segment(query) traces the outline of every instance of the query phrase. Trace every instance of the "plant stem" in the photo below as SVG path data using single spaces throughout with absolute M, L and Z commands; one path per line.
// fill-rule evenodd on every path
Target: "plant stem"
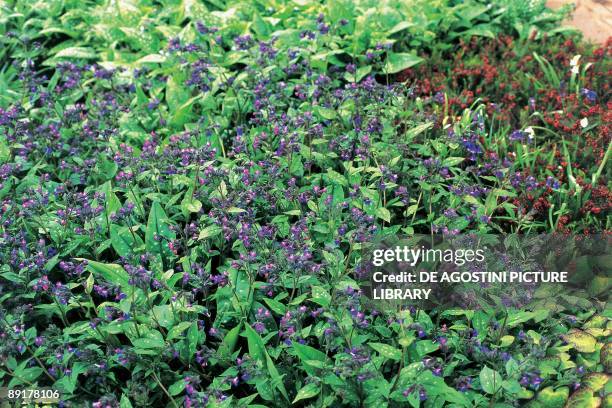
M 166 395 L 170 400 L 175 408 L 178 408 L 178 406 L 176 402 L 173 398 L 169 393 L 168 391 L 161 382 L 155 372 L 152 372 L 154 378 L 157 383 L 161 388 Z

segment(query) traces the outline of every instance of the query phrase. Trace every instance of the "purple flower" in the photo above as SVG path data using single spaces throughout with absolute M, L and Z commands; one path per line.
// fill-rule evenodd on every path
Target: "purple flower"
M 582 88 L 581 93 L 590 103 L 595 103 L 597 100 L 597 93 L 594 91 L 590 90 L 586 88 Z
M 527 135 L 526 133 L 520 130 L 514 130 L 514 131 L 510 133 L 509 138 L 511 141 L 515 141 L 524 142 Z
M 419 392 L 419 399 L 420 401 L 424 401 L 428 399 L 428 396 L 426 390 L 423 388 L 421 388 Z

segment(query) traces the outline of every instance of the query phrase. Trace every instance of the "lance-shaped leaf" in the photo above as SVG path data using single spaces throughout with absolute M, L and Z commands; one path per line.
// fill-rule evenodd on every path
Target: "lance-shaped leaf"
M 154 254 L 160 255 L 163 259 L 167 259 L 173 256 L 173 254 L 168 246 L 169 242 L 175 239 L 175 233 L 170 230 L 170 224 L 167 216 L 163 208 L 159 202 L 155 201 L 152 206 L 149 215 L 147 225 L 145 241 L 145 245 L 147 252 Z

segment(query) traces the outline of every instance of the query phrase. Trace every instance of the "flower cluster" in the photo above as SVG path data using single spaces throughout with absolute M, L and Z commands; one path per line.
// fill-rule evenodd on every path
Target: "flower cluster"
M 578 378 L 586 371 L 594 375 L 610 369 L 609 315 L 576 303 L 538 311 L 518 309 L 533 293 L 499 300 L 500 310 L 379 310 L 371 305 L 357 282 L 367 274 L 360 262 L 364 247 L 384 236 L 440 233 L 449 238 L 464 232 L 608 232 L 611 196 L 606 165 L 610 153 L 609 43 L 598 49 L 568 41 L 544 39 L 516 45 L 508 37 L 464 41 L 421 60 L 385 41 L 350 55 L 337 44 L 349 36 L 355 48 L 370 34 L 357 35 L 348 8 L 317 16 L 302 29 L 270 32 L 267 19 L 258 18 L 247 31 L 239 23 L 221 27 L 209 20 L 190 23 L 158 53 L 144 58 L 139 69 L 78 62 L 60 62 L 47 69 L 25 53 L 12 69 L 26 88 L 8 100 L 0 96 L 0 361 L 8 387 L 32 383 L 60 388 L 65 396 L 62 406 L 169 406 L 285 405 L 316 397 L 316 405 L 432 404 L 477 405 L 493 395 L 508 406 L 532 398 L 545 407 L 548 388 L 583 382 L 596 394 L 599 381 Z M 576 317 L 571 322 L 560 316 L 564 306 Z M 399 21 L 394 33 L 410 29 Z M 212 12 L 222 21 L 231 13 Z M 195 5 L 184 14 L 198 14 Z

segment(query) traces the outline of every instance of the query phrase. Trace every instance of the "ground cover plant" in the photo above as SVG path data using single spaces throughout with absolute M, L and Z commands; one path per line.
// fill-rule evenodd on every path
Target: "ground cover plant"
M 362 245 L 386 234 L 519 233 L 608 234 L 610 227 L 610 42 L 593 46 L 558 24 L 564 13 L 545 10 L 542 2 L 385 2 L 381 13 L 369 2 L 84 2 L 0 2 L 2 37 L 0 80 L 0 381 L 8 388 L 52 387 L 61 391 L 60 407 L 404 406 L 591 407 L 611 405 L 609 374 L 611 314 L 606 302 L 549 302 L 545 308 L 529 309 L 516 304 L 492 309 L 380 311 L 365 307 L 356 277 Z M 610 286 L 606 278 L 589 285 L 588 296 L 605 299 Z M 609 256 L 579 267 L 609 272 Z

